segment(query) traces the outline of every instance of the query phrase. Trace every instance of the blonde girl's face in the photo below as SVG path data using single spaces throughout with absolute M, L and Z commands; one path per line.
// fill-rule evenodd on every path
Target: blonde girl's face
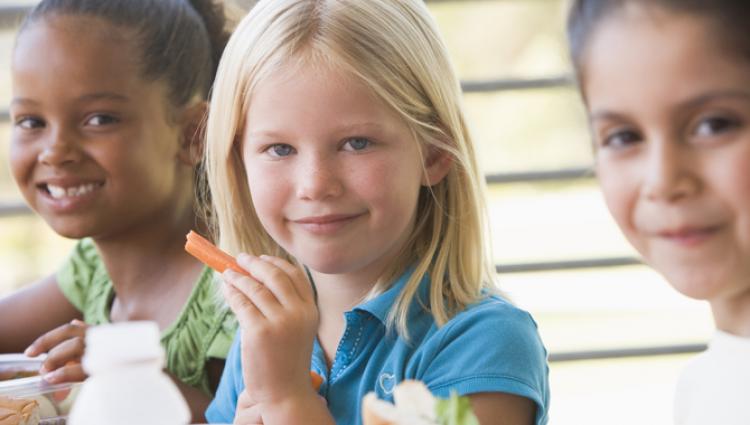
M 9 162 L 15 179 L 28 204 L 40 214 L 55 231 L 67 237 L 109 237 L 119 234 L 127 234 L 146 223 L 158 227 L 174 208 L 177 198 L 190 198 L 192 168 L 179 160 L 179 128 L 170 122 L 166 83 L 145 81 L 140 75 L 138 50 L 130 43 L 116 35 L 121 33 L 104 20 L 71 16 L 53 16 L 36 21 L 21 34 L 14 52 L 12 67 L 13 97 L 10 108 L 13 127 Z
M 307 65 L 287 67 L 260 82 L 249 104 L 242 141 L 242 150 L 252 201 L 263 227 L 284 249 L 314 271 L 327 274 L 354 274 L 373 279 L 393 260 L 412 232 L 420 187 L 423 182 L 422 159 L 408 127 L 362 83 L 345 73 L 323 66 Z
M 646 260 L 678 290 L 691 297 L 729 303 L 746 298 L 750 293 L 750 64 L 724 47 L 707 22 L 693 16 L 652 10 L 645 14 L 642 6 L 606 19 L 592 37 L 583 62 L 583 86 L 596 145 L 596 169 L 608 207 L 625 235 Z

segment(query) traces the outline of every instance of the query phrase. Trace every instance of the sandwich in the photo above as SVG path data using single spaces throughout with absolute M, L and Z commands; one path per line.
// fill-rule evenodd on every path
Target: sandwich
M 470 402 L 467 397 L 461 397 L 454 393 L 447 399 L 436 398 L 422 382 L 407 379 L 395 387 L 393 392 L 394 403 L 378 399 L 374 392 L 368 393 L 363 399 L 362 407 L 363 425 L 479 425 L 478 420 L 472 411 Z
M 11 398 L 0 395 L 0 425 L 38 425 L 40 420 L 39 406 L 36 400 L 19 398 Z

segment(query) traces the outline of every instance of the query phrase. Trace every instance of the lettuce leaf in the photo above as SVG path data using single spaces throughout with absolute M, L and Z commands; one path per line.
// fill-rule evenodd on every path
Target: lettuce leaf
M 436 403 L 437 423 L 441 425 L 479 425 L 479 421 L 473 413 L 469 399 L 465 397 L 458 396 L 456 392 L 451 392 L 451 396 L 447 399 L 437 399 Z

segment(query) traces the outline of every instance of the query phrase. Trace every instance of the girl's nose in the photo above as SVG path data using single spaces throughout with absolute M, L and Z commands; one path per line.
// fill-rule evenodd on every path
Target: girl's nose
M 77 146 L 66 137 L 60 131 L 51 133 L 49 140 L 44 145 L 38 156 L 38 161 L 43 164 L 51 166 L 60 166 L 70 164 L 79 161 L 81 156 Z
M 700 190 L 700 180 L 699 171 L 691 166 L 689 147 L 682 144 L 657 142 L 651 144 L 644 172 L 643 194 L 648 200 L 673 202 L 693 195 Z
M 339 175 L 339 168 L 334 162 L 319 158 L 314 158 L 304 165 L 298 176 L 297 196 L 301 199 L 308 200 L 322 200 L 339 196 L 343 193 L 343 186 L 342 181 Z

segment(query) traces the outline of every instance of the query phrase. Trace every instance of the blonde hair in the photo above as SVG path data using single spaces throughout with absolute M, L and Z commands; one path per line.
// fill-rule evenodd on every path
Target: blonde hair
M 406 320 L 409 307 L 424 276 L 430 275 L 430 310 L 439 326 L 482 296 L 482 291 L 491 288 L 493 272 L 487 253 L 483 179 L 478 169 L 474 149 L 461 108 L 461 91 L 444 45 L 426 7 L 421 0 L 261 0 L 241 22 L 230 40 L 220 64 L 213 92 L 207 126 L 206 173 L 213 198 L 213 230 L 221 246 L 231 252 L 265 253 L 293 260 L 264 230 L 252 205 L 239 143 L 248 106 L 256 85 L 290 60 L 312 59 L 348 71 L 365 84 L 407 123 L 422 153 L 438 150 L 448 154 L 453 163 L 446 177 L 432 188 L 422 188 L 418 201 L 416 225 L 396 264 L 383 274 L 374 287 L 371 296 L 381 293 L 411 265 L 414 271 L 389 315 L 389 327 L 395 326 L 400 334 L 408 337 Z

